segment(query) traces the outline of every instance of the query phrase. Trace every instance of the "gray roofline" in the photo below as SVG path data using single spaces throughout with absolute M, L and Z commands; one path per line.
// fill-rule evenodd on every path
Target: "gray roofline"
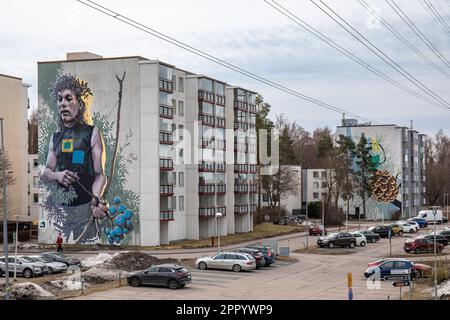
M 0 74 L 0 77 L 4 77 L 13 79 L 17 80 L 21 80 L 22 82 L 22 78 L 17 77 L 3 74 Z

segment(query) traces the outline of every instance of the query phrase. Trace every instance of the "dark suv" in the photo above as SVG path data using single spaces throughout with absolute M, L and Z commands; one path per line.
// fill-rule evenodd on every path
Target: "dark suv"
M 327 236 L 323 237 L 319 237 L 317 244 L 320 247 L 327 247 L 332 248 L 336 246 L 354 248 L 356 245 L 356 239 L 352 234 L 344 232 L 339 232 L 341 233 L 332 233 Z
M 167 264 L 165 265 L 160 265 L 152 266 L 146 270 L 141 271 L 131 272 L 127 277 L 127 281 L 131 286 L 138 287 L 142 285 L 167 286 L 171 289 L 183 288 L 188 284 L 192 282 L 191 273 L 187 269 L 183 267 L 178 265 L 173 265 Z
M 274 263 L 275 261 L 275 255 L 273 252 L 271 247 L 264 246 L 260 245 L 250 245 L 252 246 L 248 246 L 245 248 L 250 248 L 260 250 L 262 253 L 264 257 L 265 261 L 265 265 L 268 266 Z
M 438 232 L 437 231 L 436 236 L 435 238 L 434 233 L 431 233 L 424 236 L 424 238 L 429 240 L 433 242 L 434 244 L 434 240 L 436 237 L 436 241 L 438 244 L 442 244 L 444 247 L 448 245 L 448 241 L 446 237 Z
M 385 225 L 381 225 L 379 226 L 375 226 L 368 229 L 368 231 L 370 231 L 377 234 L 382 238 L 388 238 L 389 236 L 389 231 L 391 232 L 391 236 L 393 236 L 393 232 L 391 227 Z

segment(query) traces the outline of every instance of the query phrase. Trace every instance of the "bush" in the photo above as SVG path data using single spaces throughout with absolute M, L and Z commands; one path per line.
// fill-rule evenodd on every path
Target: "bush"
M 308 203 L 308 217 L 310 218 L 314 218 L 316 219 L 321 218 L 322 209 L 322 205 L 321 201 L 315 201 L 317 202 L 312 202 Z

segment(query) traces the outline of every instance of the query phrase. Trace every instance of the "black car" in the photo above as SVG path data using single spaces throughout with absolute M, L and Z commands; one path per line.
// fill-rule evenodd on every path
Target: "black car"
M 81 266 L 81 261 L 75 258 L 72 258 L 64 255 L 60 253 L 50 252 L 44 252 L 46 253 L 41 253 L 37 255 L 41 256 L 47 260 L 56 262 L 60 262 L 64 263 L 68 266 Z
M 263 254 L 259 249 L 247 248 L 239 248 L 234 250 L 236 252 L 241 252 L 250 254 L 255 260 L 257 269 L 266 265 L 265 259 Z
M 437 231 L 437 235 L 441 235 L 445 237 L 448 240 L 446 241 L 450 241 L 450 229 L 445 229 L 443 230 Z
M 384 225 L 380 225 L 382 226 L 375 226 L 368 229 L 368 231 L 370 231 L 377 234 L 382 238 L 388 238 L 389 236 L 389 231 L 391 234 L 391 236 L 393 236 L 393 232 L 391 227 Z
M 181 266 L 177 265 L 155 265 L 157 266 L 152 266 L 146 270 L 138 271 L 130 273 L 127 277 L 127 281 L 131 286 L 138 287 L 142 285 L 167 286 L 171 289 L 183 288 L 188 284 L 192 282 L 191 273 L 185 268 Z
M 318 238 L 317 245 L 320 247 L 325 247 L 332 248 L 336 246 L 345 247 L 349 246 L 348 247 L 352 248 L 356 247 L 356 240 L 355 236 L 350 233 L 342 232 L 338 233 L 332 233 L 327 236 Z
M 366 237 L 368 243 L 372 243 L 376 242 L 380 240 L 380 236 L 378 234 L 368 230 L 365 230 L 361 231 L 357 231 L 362 234 Z
M 250 246 L 246 246 L 246 248 L 256 249 L 262 252 L 263 255 L 265 260 L 265 264 L 266 266 L 270 266 L 271 264 L 275 263 L 276 260 L 274 252 L 273 252 L 271 247 L 269 247 L 261 245 L 248 245 Z
M 436 235 L 436 242 L 442 244 L 444 247 L 448 245 L 448 241 L 446 237 L 445 236 L 438 233 Z M 429 234 L 424 236 L 425 239 L 430 239 L 433 243 L 435 237 L 434 233 Z

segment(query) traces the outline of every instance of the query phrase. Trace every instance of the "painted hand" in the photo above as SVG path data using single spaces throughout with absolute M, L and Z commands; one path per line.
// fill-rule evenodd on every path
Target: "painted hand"
M 91 201 L 91 208 L 94 218 L 98 219 L 102 219 L 106 217 L 108 213 L 108 206 L 109 208 L 107 201 L 98 196 L 95 196 Z
M 67 170 L 56 173 L 57 174 L 57 182 L 62 185 L 62 186 L 67 187 L 76 181 L 80 180 L 79 179 L 79 176 L 75 173 L 71 171 Z

